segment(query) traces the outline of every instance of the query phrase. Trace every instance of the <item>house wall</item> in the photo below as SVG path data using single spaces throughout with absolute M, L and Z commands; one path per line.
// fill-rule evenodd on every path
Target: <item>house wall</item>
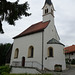
M 22 74 L 20 73 L 24 74 L 22 73 L 33 74 L 39 74 L 41 73 L 36 70 L 37 69 L 27 68 L 20 68 L 12 67 L 12 69 L 10 73 L 13 74 L 13 73 L 20 74 L 18 73 Z
M 41 65 L 42 61 L 42 54 L 41 56 L 42 52 L 42 32 L 41 32 L 34 34 L 25 36 L 23 37 L 18 38 L 14 39 L 14 43 L 12 53 L 11 61 L 10 66 L 12 63 L 12 61 L 22 61 L 22 57 L 24 56 L 25 57 L 25 61 L 36 61 L 40 63 Z M 28 58 L 28 50 L 30 46 L 33 46 L 34 48 L 34 53 L 33 58 Z M 17 48 L 19 48 L 19 55 L 17 59 L 14 59 L 14 55 L 16 47 Z
M 70 55 L 68 54 L 65 55 L 66 60 L 68 58 L 72 59 L 75 59 L 75 53 L 71 54 Z
M 45 67 L 51 70 L 54 70 L 54 66 L 57 64 L 60 65 L 58 64 L 62 65 L 62 70 L 65 70 L 66 68 L 65 60 L 65 56 L 63 50 L 63 46 L 58 44 L 48 44 L 45 49 L 44 52 L 44 59 L 45 63 L 44 61 L 44 67 Z M 53 48 L 53 57 L 48 57 L 48 48 L 51 47 Z M 46 58 L 48 59 L 45 59 Z

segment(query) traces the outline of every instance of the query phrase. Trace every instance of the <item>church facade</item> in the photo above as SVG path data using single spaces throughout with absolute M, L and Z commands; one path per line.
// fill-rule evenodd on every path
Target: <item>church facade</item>
M 44 5 L 42 9 L 43 11 L 43 16 L 42 14 L 43 19 L 44 20 L 40 22 L 32 25 L 20 34 L 18 36 L 14 37 L 14 41 L 12 53 L 10 66 L 11 65 L 12 66 L 17 66 L 30 67 L 34 67 L 39 69 L 42 70 L 46 69 L 51 70 L 55 70 L 55 65 L 60 65 L 62 66 L 62 70 L 65 70 L 66 69 L 65 58 L 64 49 L 63 51 L 64 47 L 64 44 L 63 44 L 59 41 L 60 39 L 55 26 L 54 23 L 54 8 L 52 3 L 51 0 L 46 0 Z

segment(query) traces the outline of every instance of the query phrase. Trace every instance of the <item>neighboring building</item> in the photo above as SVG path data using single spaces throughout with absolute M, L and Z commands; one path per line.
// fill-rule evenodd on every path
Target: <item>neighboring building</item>
M 11 66 L 15 66 L 13 68 L 13 73 L 20 73 L 22 72 L 31 73 L 35 72 L 36 73 L 35 71 L 32 71 L 32 69 L 43 70 L 55 70 L 55 65 L 60 65 L 62 66 L 62 70 L 65 70 L 66 68 L 65 59 L 65 55 L 63 51 L 64 47 L 64 45 L 59 41 L 60 39 L 54 24 L 54 8 L 52 3 L 51 0 L 46 0 L 44 5 L 42 9 L 43 9 L 43 21 L 40 22 L 32 25 L 27 29 L 20 34 L 18 36 L 14 37 L 14 41 L 12 53 L 10 66 L 11 64 Z M 18 68 L 15 68 L 16 67 Z M 26 68 L 23 68 L 24 67 Z
M 65 51 L 65 55 L 66 59 L 72 59 L 70 60 L 74 59 L 75 61 L 75 45 L 73 45 L 71 46 L 65 47 L 64 49 Z

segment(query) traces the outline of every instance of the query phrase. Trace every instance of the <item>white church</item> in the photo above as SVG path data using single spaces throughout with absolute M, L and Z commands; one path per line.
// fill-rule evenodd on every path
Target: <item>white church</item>
M 42 9 L 43 11 L 42 17 L 43 19 L 42 21 L 32 25 L 24 31 L 18 35 L 19 36 L 14 37 L 14 42 L 12 52 L 10 65 L 12 66 L 12 72 L 10 73 L 38 73 L 42 70 L 55 70 L 55 65 L 61 65 L 62 70 L 65 70 L 66 68 L 65 59 L 64 48 L 64 44 L 63 44 L 59 41 L 60 39 L 55 26 L 54 23 L 54 7 L 51 1 L 52 0 L 45 0 L 45 3 Z

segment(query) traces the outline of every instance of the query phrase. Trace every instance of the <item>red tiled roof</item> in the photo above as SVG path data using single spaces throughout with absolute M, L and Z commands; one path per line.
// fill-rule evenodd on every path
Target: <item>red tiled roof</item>
M 64 49 L 66 54 L 67 53 L 75 52 L 75 45 L 71 45 L 73 46 L 65 47 Z
M 31 25 L 31 26 L 20 34 L 18 36 L 14 37 L 14 39 L 20 37 L 31 34 L 42 31 L 47 27 L 50 21 L 44 22 L 41 21 L 41 22 Z

